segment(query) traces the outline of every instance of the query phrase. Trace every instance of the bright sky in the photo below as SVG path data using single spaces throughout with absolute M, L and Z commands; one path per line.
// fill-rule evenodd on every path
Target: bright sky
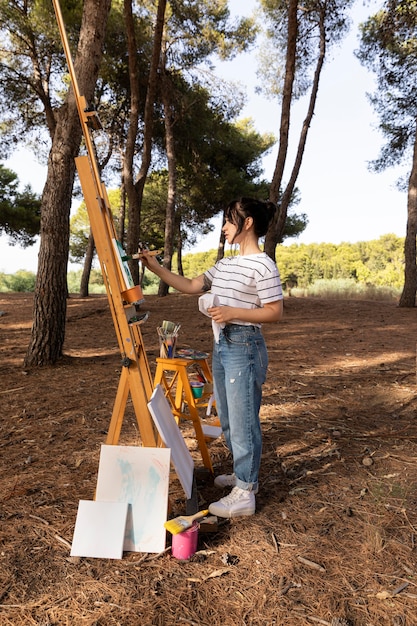
M 361 66 L 352 52 L 358 47 L 357 25 L 373 13 L 382 3 L 375 0 L 365 7 L 358 1 L 352 15 L 354 21 L 350 34 L 339 47 L 331 51 L 332 56 L 323 70 L 315 113 L 310 129 L 300 175 L 296 183 L 302 196 L 296 212 L 307 213 L 309 224 L 299 238 L 288 243 L 352 242 L 372 240 L 389 233 L 405 236 L 407 214 L 406 207 L 406 192 L 399 192 L 395 186 L 396 179 L 407 170 L 389 170 L 381 174 L 370 173 L 367 163 L 377 157 L 384 140 L 377 129 L 377 120 L 366 97 L 366 92 L 373 92 L 373 75 Z M 256 75 L 257 63 L 256 52 L 251 52 L 217 68 L 223 77 L 239 81 L 245 88 L 249 100 L 241 117 L 252 117 L 258 132 L 271 132 L 278 136 L 280 119 L 280 105 L 254 92 L 259 81 Z M 7 245 L 7 238 L 1 237 L 0 271 L 12 273 L 22 268 L 36 271 L 38 246 L 27 250 Z M 34 156 L 20 152 L 4 164 L 17 172 L 22 183 L 30 183 L 34 191 L 41 193 L 45 180 L 45 169 L 38 165 Z M 291 128 L 294 147 L 298 141 L 299 131 L 307 109 L 306 101 L 300 101 L 294 108 Z M 217 219 L 215 232 L 201 241 L 192 251 L 202 251 L 217 247 L 221 226 Z M 230 0 L 232 13 L 249 15 L 256 4 L 255 0 Z M 269 156 L 264 159 L 265 177 L 272 178 L 278 147 L 274 146 Z

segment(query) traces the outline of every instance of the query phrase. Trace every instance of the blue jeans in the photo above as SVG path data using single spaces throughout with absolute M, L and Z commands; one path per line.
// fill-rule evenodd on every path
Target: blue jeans
M 257 490 L 262 447 L 262 438 L 259 414 L 262 396 L 262 386 L 265 381 L 268 362 L 266 346 L 260 327 L 229 324 L 220 333 L 219 343 L 214 342 L 212 361 L 212 367 L 216 405 L 226 443 L 233 456 L 233 468 L 236 478 L 236 485 L 242 489 Z

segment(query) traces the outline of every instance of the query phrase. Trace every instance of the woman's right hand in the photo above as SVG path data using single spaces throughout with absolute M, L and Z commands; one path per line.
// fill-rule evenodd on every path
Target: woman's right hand
M 148 250 L 142 250 L 139 254 L 139 261 L 147 268 L 153 272 L 156 273 L 157 269 L 161 267 L 155 255 L 151 255 Z

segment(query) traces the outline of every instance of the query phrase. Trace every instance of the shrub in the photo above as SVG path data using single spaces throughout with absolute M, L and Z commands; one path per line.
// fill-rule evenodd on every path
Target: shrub
M 0 274 L 0 292 L 33 292 L 35 287 L 36 277 L 35 273 L 25 270 L 20 270 L 13 274 Z

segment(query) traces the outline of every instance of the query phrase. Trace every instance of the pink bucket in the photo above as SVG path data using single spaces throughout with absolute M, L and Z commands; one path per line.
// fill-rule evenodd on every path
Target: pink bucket
M 197 548 L 199 524 L 195 521 L 190 528 L 180 533 L 172 535 L 172 551 L 171 549 L 172 556 L 180 560 L 187 560 L 195 554 Z

